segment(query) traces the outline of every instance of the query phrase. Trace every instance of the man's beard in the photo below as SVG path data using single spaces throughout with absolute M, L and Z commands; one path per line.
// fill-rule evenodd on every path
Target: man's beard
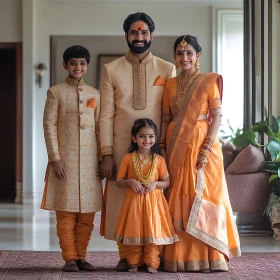
M 129 47 L 132 52 L 139 54 L 143 53 L 150 48 L 151 44 L 151 39 L 147 44 L 147 41 L 143 40 L 141 41 L 137 40 L 133 40 L 131 44 L 127 39 L 128 48 Z M 139 47 L 135 46 L 134 44 L 138 43 L 142 43 L 143 41 L 144 45 L 145 46 Z

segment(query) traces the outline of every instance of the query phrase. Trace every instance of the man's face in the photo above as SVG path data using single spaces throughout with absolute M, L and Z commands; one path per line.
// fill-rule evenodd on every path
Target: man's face
M 126 34 L 127 43 L 132 52 L 140 54 L 140 53 L 144 53 L 150 47 L 152 39 L 154 34 L 150 33 L 148 25 L 145 22 L 141 21 L 137 21 L 133 23 L 132 23 L 129 30 Z

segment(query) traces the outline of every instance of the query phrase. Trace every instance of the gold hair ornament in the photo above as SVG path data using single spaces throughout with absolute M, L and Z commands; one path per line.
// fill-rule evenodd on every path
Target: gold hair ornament
M 185 45 L 186 47 L 187 43 L 185 40 L 186 35 L 184 35 L 183 39 L 180 43 L 181 47 L 182 45 L 183 50 L 185 50 Z

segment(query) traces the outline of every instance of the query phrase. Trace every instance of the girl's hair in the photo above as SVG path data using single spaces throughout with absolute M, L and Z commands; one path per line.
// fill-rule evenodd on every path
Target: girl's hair
M 177 47 L 183 40 L 184 39 L 188 44 L 192 45 L 192 46 L 197 53 L 202 51 L 202 49 L 197 40 L 196 37 L 195 37 L 191 35 L 183 35 L 179 37 L 178 37 L 174 43 L 174 52 L 176 52 Z
M 131 131 L 131 135 L 135 137 L 137 137 L 136 136 L 142 128 L 147 127 L 151 127 L 153 130 L 155 134 L 156 140 L 155 144 L 151 147 L 151 151 L 152 155 L 157 154 L 159 154 L 158 141 L 157 127 L 155 123 L 150 119 L 146 118 L 141 118 L 143 119 L 139 119 L 135 120 L 134 124 Z M 128 148 L 128 153 L 133 153 L 133 152 L 138 150 L 138 145 L 131 140 L 131 143 L 129 149 Z

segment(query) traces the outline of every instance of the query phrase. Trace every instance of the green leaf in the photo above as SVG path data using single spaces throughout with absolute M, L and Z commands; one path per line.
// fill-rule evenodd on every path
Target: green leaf
M 265 171 L 274 173 L 278 173 L 278 169 L 280 168 L 280 162 L 270 161 L 265 161 L 261 163 L 264 165 L 265 169 Z
M 280 151 L 280 143 L 274 140 L 270 141 L 267 145 L 267 148 L 269 152 L 271 155 L 273 161 L 275 160 L 277 156 Z
M 274 139 L 277 138 L 275 134 L 273 132 L 269 126 L 268 126 L 266 121 L 261 121 L 259 122 L 255 122 L 257 123 L 253 124 L 252 129 L 254 132 L 264 133 L 270 136 Z
M 280 179 L 278 178 L 274 179 L 272 182 L 271 180 L 272 191 L 276 196 L 280 196 Z
M 272 117 L 272 124 L 271 128 L 273 132 L 273 133 L 277 134 L 279 131 L 279 124 L 277 119 L 273 116 Z
M 254 132 L 250 130 L 248 130 L 243 133 L 235 138 L 233 142 L 235 145 L 242 148 L 247 146 L 251 144 L 251 145 L 259 147 L 258 146 L 260 145 L 257 142 L 256 136 Z
M 278 195 L 275 199 L 268 204 L 264 211 L 264 215 L 269 216 L 267 217 L 271 216 L 272 209 L 274 205 L 275 205 L 280 201 L 280 197 Z
M 270 182 L 279 177 L 279 175 L 271 175 L 269 178 L 269 182 Z
M 277 119 L 278 124 L 280 125 L 280 115 Z

